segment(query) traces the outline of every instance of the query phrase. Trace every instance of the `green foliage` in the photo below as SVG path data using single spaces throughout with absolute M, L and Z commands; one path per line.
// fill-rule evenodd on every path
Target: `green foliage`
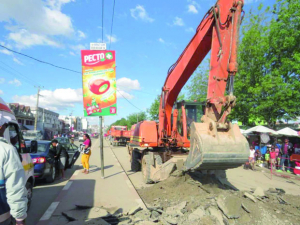
M 131 126 L 135 124 L 139 121 L 142 121 L 147 119 L 146 113 L 145 112 L 142 112 L 138 113 L 133 113 L 127 116 L 127 118 L 122 118 L 111 124 L 110 127 L 113 126 L 127 126 L 128 129 L 131 129 Z
M 204 64 L 197 68 L 197 69 L 192 76 L 185 87 L 185 89 L 187 93 L 187 97 L 186 101 L 193 101 L 195 100 L 200 102 L 205 101 L 206 101 L 207 93 L 208 80 L 209 72 L 209 60 L 207 60 Z
M 147 109 L 147 112 L 150 116 L 150 120 L 152 120 L 157 121 L 158 119 L 159 110 L 160 102 L 160 95 L 158 95 L 154 100 L 154 101 L 151 105 L 149 109 Z
M 251 12 L 247 21 L 243 22 L 242 41 L 239 47 L 239 73 L 236 77 L 235 82 L 235 95 L 238 97 L 236 106 L 231 117 L 243 122 L 246 125 L 252 125 L 251 122 L 257 118 L 268 123 L 269 126 L 274 127 L 277 120 L 279 120 L 284 117 L 294 118 L 300 115 L 300 105 L 298 104 L 300 97 L 300 82 L 299 80 L 300 68 L 300 5 L 299 1 L 282 0 L 278 0 L 271 13 L 269 8 L 263 11 L 262 6 L 259 7 L 257 15 Z

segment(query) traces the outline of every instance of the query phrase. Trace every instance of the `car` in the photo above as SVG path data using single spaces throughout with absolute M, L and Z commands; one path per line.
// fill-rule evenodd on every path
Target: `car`
M 37 142 L 37 146 L 35 150 L 30 150 L 31 154 L 32 161 L 34 165 L 34 173 L 35 179 L 45 179 L 47 183 L 53 183 L 57 174 L 56 164 L 54 159 L 55 151 L 52 146 L 51 141 L 40 140 L 38 141 Z M 79 155 L 74 153 L 78 152 L 78 147 L 76 145 L 68 143 L 61 143 L 66 149 L 69 155 L 66 167 L 66 169 L 71 168 L 72 168 L 78 157 L 78 156 Z M 24 142 L 26 143 L 26 147 L 30 146 L 30 142 Z M 76 159 L 74 159 L 75 154 L 76 155 Z
M 81 142 L 83 142 L 84 141 L 83 136 L 84 135 L 80 136 L 79 137 L 78 141 Z

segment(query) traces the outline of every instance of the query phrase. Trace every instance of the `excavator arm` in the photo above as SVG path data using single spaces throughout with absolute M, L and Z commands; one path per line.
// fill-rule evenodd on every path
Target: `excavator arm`
M 209 52 L 211 52 L 207 94 L 207 99 L 205 113 L 201 120 L 201 123 L 192 123 L 191 130 L 190 149 L 190 153 L 185 164 L 186 170 L 202 168 L 209 169 L 214 165 L 221 169 L 226 169 L 230 167 L 235 167 L 243 163 L 248 158 L 248 145 L 246 140 L 241 134 L 238 127 L 233 125 L 227 121 L 227 117 L 234 106 L 236 99 L 233 93 L 233 85 L 234 77 L 238 71 L 237 54 L 239 35 L 239 29 L 241 22 L 242 11 L 244 0 L 218 0 L 216 4 L 207 12 L 197 29 L 196 33 L 174 65 L 169 69 L 167 78 L 162 89 L 160 102 L 158 132 L 158 146 L 170 146 L 171 141 L 174 140 L 174 124 L 172 128 L 172 116 L 173 106 L 181 90 L 193 73 Z M 228 84 L 228 96 L 224 95 Z M 173 122 L 176 117 L 177 110 L 173 116 Z M 205 154 L 208 160 L 205 161 Z

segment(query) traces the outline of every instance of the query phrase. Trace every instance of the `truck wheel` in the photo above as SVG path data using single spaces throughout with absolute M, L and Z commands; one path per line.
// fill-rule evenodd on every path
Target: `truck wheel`
M 31 203 L 33 192 L 33 185 L 29 182 L 26 183 L 27 197 L 28 201 L 27 206 L 27 211 L 28 211 L 31 205 Z
M 144 183 L 149 184 L 153 183 L 153 181 L 151 179 L 151 170 L 150 159 L 150 155 L 144 155 L 143 159 L 142 160 L 142 171 Z
M 135 172 L 140 171 L 141 169 L 141 165 L 139 161 L 141 157 L 141 153 L 137 152 L 139 151 L 133 150 L 131 156 L 131 170 Z
M 51 172 L 51 174 L 46 178 L 46 182 L 49 183 L 53 183 L 55 179 L 56 175 L 56 171 L 54 166 L 53 165 Z

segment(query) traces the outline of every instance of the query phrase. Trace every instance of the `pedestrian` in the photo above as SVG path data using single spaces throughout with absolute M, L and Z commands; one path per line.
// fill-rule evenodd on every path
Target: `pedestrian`
M 254 146 L 251 146 L 250 149 L 249 163 L 250 163 L 252 170 L 254 170 L 255 158 L 255 150 Z
M 83 151 L 82 160 L 81 160 L 83 167 L 84 168 L 82 172 L 86 174 L 90 173 L 89 172 L 89 160 L 91 153 L 91 147 L 92 143 L 89 135 L 88 134 L 84 134 L 83 137 L 84 140 L 83 145 L 83 149 L 84 147 Z
M 270 158 L 270 165 L 272 169 L 275 168 L 276 170 L 276 157 L 275 146 L 273 146 L 271 147 Z
M 52 144 L 56 151 L 56 155 L 54 156 L 58 161 L 59 159 L 59 169 L 62 175 L 61 179 L 65 179 L 64 170 L 65 170 L 68 156 L 68 154 L 65 148 L 55 139 L 53 141 L 52 139 Z
M 267 168 L 269 168 L 270 164 L 270 152 L 268 149 L 267 152 L 265 155 L 265 160 L 267 163 Z
M 25 225 L 25 220 L 27 216 L 27 204 L 28 200 L 26 194 L 27 192 L 25 188 L 25 172 L 16 149 L 12 145 L 8 143 L 8 140 L 4 138 L 6 132 L 8 127 L 7 119 L 0 113 L 0 225 L 12 225 L 12 220 L 16 220 L 16 225 Z
M 288 165 L 287 172 L 290 173 L 291 173 L 290 167 L 291 165 L 290 160 L 290 156 L 293 152 L 293 147 L 292 143 L 290 143 L 288 138 L 285 138 L 284 142 L 281 147 L 280 151 L 281 155 L 280 165 L 280 169 L 277 170 L 277 172 L 281 172 L 283 171 L 283 167 L 285 163 L 286 160 Z

